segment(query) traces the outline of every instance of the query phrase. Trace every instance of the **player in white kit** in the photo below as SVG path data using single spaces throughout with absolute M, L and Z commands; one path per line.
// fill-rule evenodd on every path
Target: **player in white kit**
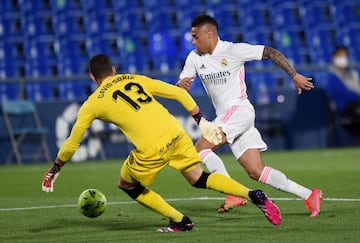
M 270 185 L 279 190 L 293 194 L 303 199 L 307 208 L 311 213 L 311 217 L 317 216 L 320 211 L 320 205 L 323 194 L 319 189 L 309 189 L 287 178 L 285 174 L 280 171 L 263 164 L 260 152 L 268 149 L 259 132 L 254 126 L 255 116 L 254 108 L 247 98 L 244 64 L 248 61 L 270 59 L 291 77 L 299 94 L 303 90 L 310 90 L 314 87 L 310 79 L 299 74 L 283 55 L 276 49 L 260 45 L 252 45 L 245 43 L 234 43 L 220 40 L 217 34 L 218 25 L 215 19 L 208 15 L 201 15 L 194 18 L 191 29 L 195 50 L 191 51 L 186 60 L 177 85 L 189 91 L 192 82 L 197 73 L 216 110 L 216 116 L 215 123 L 223 130 L 223 140 L 222 144 L 215 146 L 202 137 L 197 141 L 196 148 L 209 171 L 229 175 L 222 161 L 213 151 L 223 144 L 228 143 L 235 157 L 252 179 Z M 233 207 L 238 205 L 238 198 L 228 196 L 226 202 L 218 209 L 219 213 L 226 212 Z

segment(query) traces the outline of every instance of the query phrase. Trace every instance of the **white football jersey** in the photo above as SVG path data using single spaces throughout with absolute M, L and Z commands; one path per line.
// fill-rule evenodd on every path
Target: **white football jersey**
M 263 55 L 264 45 L 252 45 L 245 43 L 235 43 L 219 40 L 212 54 L 198 54 L 196 50 L 194 50 L 188 55 L 183 69 L 180 75 L 180 79 L 187 77 L 193 76 L 197 74 L 201 80 L 205 89 L 210 97 L 216 110 L 217 115 L 224 113 L 229 107 L 242 101 L 247 99 L 244 64 L 245 62 L 255 60 L 261 60 Z

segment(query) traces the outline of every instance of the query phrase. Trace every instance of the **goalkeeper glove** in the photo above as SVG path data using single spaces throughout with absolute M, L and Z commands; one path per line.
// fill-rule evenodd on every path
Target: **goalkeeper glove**
M 53 185 L 56 179 L 59 175 L 59 173 L 62 167 L 65 163 L 58 159 L 57 158 L 53 166 L 45 173 L 42 184 L 42 190 L 45 192 L 53 192 Z
M 206 120 L 200 110 L 197 114 L 193 115 L 193 117 L 196 122 L 199 126 L 200 131 L 203 137 L 208 141 L 215 145 L 217 145 L 221 143 L 222 141 L 222 135 L 220 129 L 213 123 Z

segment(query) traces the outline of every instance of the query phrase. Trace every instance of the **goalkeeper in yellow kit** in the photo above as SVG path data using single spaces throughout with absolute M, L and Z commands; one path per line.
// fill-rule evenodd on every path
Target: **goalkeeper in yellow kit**
M 192 97 L 184 89 L 144 76 L 129 74 L 116 74 L 109 57 L 100 53 L 90 59 L 89 66 L 91 79 L 97 83 L 98 87 L 94 92 L 80 108 L 76 121 L 68 138 L 59 150 L 54 165 L 45 173 L 42 184 L 43 191 L 53 192 L 53 184 L 63 166 L 72 156 L 77 149 L 86 131 L 94 119 L 98 119 L 115 124 L 128 138 L 135 145 L 136 149 L 130 152 L 121 169 L 118 186 L 132 198 L 141 204 L 170 219 L 169 225 L 156 231 L 161 232 L 174 232 L 187 231 L 193 229 L 193 224 L 189 217 L 184 215 L 171 206 L 158 194 L 146 187 L 151 184 L 161 170 L 168 165 L 181 172 L 188 182 L 196 188 L 206 188 L 233 195 L 243 197 L 251 201 L 262 210 L 266 217 L 272 224 L 277 225 L 281 224 L 281 214 L 276 205 L 260 190 L 253 191 L 224 175 L 204 172 L 201 166 L 202 162 L 190 138 L 177 120 L 153 96 L 157 96 L 177 100 L 192 115 L 197 123 L 203 136 L 214 144 L 220 143 L 222 138 L 218 129 L 215 125 L 204 118 Z

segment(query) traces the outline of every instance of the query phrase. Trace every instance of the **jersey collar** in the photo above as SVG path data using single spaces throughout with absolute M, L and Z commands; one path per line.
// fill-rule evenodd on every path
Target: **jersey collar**
M 216 45 L 212 54 L 211 55 L 217 54 L 216 53 L 220 50 L 223 43 L 223 42 L 218 36 L 218 41 Z

